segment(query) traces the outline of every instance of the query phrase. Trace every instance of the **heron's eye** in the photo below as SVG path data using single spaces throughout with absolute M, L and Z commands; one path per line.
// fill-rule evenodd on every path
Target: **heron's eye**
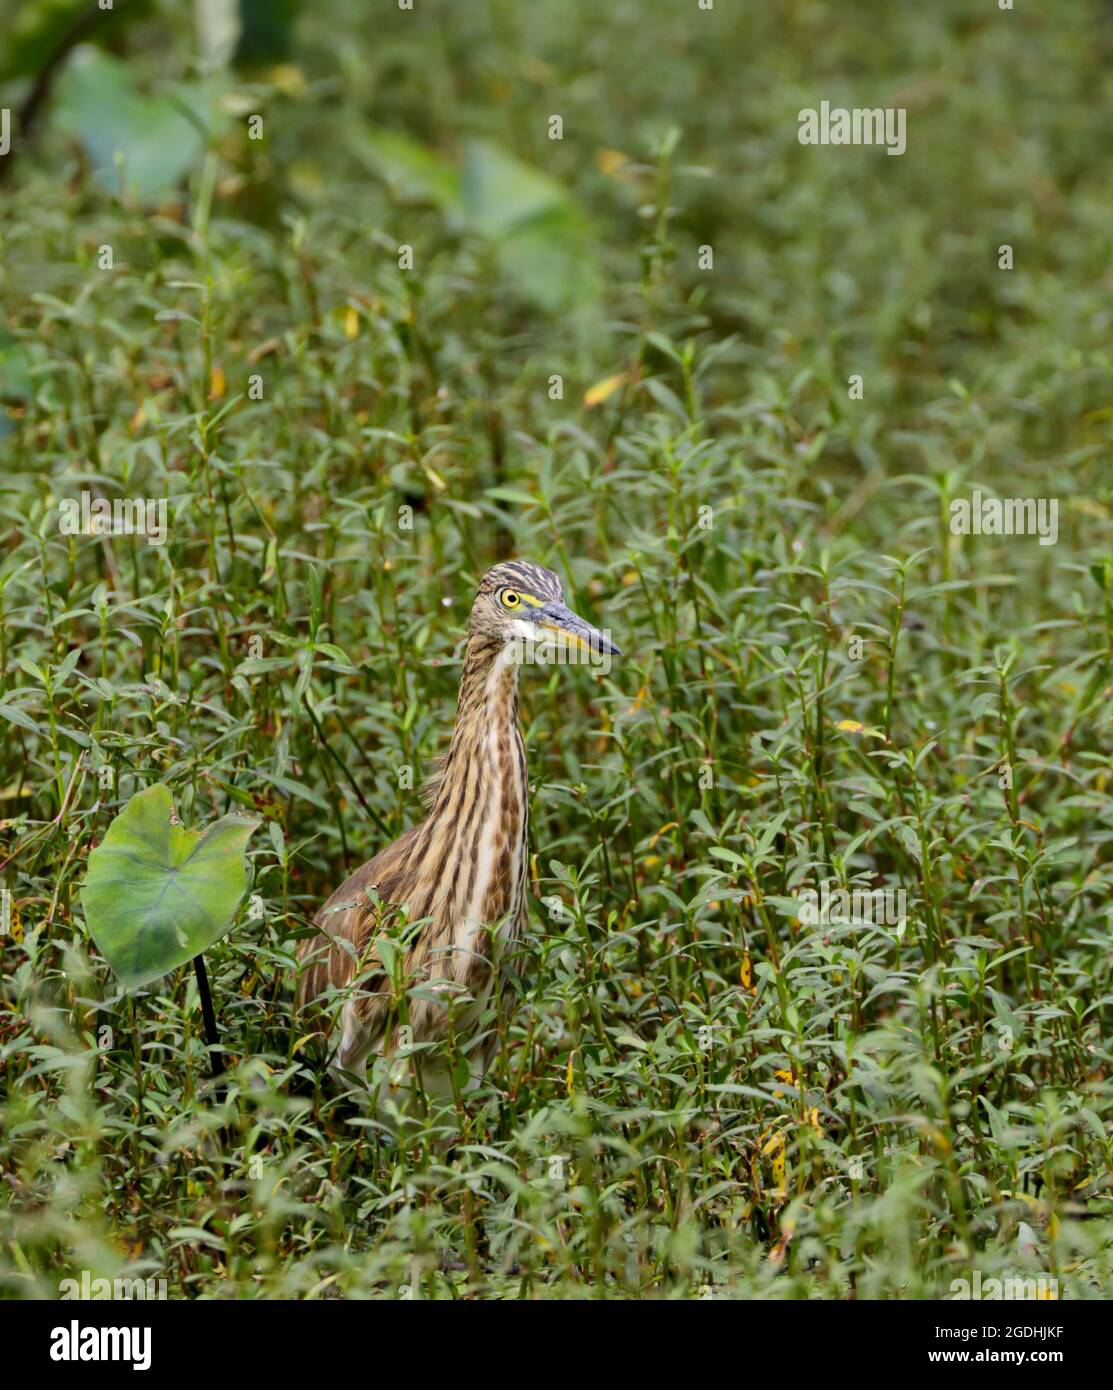
M 515 608 L 520 605 L 521 600 L 519 595 L 515 592 L 510 590 L 504 590 L 501 595 L 501 600 L 504 606 L 511 608 Z

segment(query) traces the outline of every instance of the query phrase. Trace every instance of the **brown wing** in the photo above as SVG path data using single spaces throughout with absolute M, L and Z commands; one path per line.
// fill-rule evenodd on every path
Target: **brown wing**
M 412 839 L 421 830 L 419 826 L 413 828 L 351 875 L 329 898 L 314 919 L 318 932 L 298 942 L 297 957 L 300 965 L 296 1007 L 301 1011 L 331 989 L 342 988 L 350 982 L 357 969 L 363 969 L 368 947 L 379 933 L 384 916 L 382 903 L 403 901 L 404 885 L 402 870 Z M 370 992 L 376 991 L 376 980 L 368 979 L 363 987 Z M 371 887 L 381 902 L 376 903 L 367 891 Z

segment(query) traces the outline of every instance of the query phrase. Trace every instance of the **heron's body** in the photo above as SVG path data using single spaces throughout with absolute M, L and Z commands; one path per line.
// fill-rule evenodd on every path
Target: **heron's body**
M 429 815 L 349 877 L 331 896 L 315 919 L 321 934 L 300 943 L 299 1004 L 306 1005 L 332 991 L 352 986 L 342 1008 L 340 1037 L 332 1052 L 335 1070 L 361 1075 L 371 1053 L 393 1053 L 398 1045 L 438 1042 L 453 1032 L 463 1053 L 496 986 L 498 971 L 521 969 L 528 866 L 528 788 L 525 752 L 518 719 L 518 663 L 512 645 L 527 624 L 505 612 L 507 595 L 537 611 L 562 612 L 586 632 L 605 641 L 563 608 L 560 581 L 540 567 L 509 562 L 490 571 L 483 580 L 473 610 L 450 749 L 431 792 Z M 413 928 L 402 971 L 407 997 L 409 1035 L 393 1011 L 390 980 L 375 949 L 376 939 L 397 925 L 400 908 Z M 447 1068 L 435 1050 L 418 1048 L 421 1089 L 429 1096 L 452 1094 Z M 481 1077 L 492 1048 L 489 1034 L 468 1055 L 471 1082 Z M 393 1072 L 396 1089 L 403 1094 L 414 1082 L 408 1066 Z

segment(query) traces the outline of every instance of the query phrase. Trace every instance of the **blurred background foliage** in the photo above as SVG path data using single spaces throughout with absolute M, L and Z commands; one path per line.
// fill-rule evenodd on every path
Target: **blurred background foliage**
M 0 103 L 13 111 L 12 151 L 0 161 L 0 717 L 0 878 L 13 894 L 0 1025 L 4 1102 L 1 1276 L 6 1294 L 51 1296 L 73 1272 L 160 1274 L 178 1295 L 936 1297 L 972 1269 L 1053 1274 L 1069 1296 L 1096 1296 L 1110 1280 L 1110 583 L 1110 196 L 1105 154 L 1113 12 L 1097 0 L 1033 7 L 687 3 L 269 4 L 4 2 Z M 478 574 L 512 551 L 553 566 L 580 612 L 610 629 L 628 656 L 601 680 L 582 670 L 527 671 L 523 681 L 536 853 L 531 967 L 516 1011 L 494 1018 L 500 1056 L 451 1147 L 428 1125 L 391 1140 L 320 1083 L 321 1047 L 290 1020 L 293 943 L 338 878 L 418 818 L 422 766 L 446 745 L 461 632 Z M 122 995 L 89 943 L 77 896 L 86 857 L 128 795 L 163 779 L 191 825 L 248 806 L 269 822 L 250 849 L 258 905 L 209 956 L 231 1070 L 223 1099 L 209 1087 L 196 990 L 187 969 L 136 997 Z M 949 535 L 948 504 L 973 489 L 1059 498 L 1059 542 Z M 820 104 L 907 107 L 908 152 L 798 145 L 797 111 Z M 58 503 L 80 494 L 170 499 L 168 544 L 60 534 Z M 801 926 L 795 894 L 821 880 L 909 892 L 907 929 Z

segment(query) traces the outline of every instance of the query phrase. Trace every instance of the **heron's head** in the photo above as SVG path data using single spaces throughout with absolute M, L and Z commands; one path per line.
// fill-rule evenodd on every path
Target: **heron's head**
M 469 623 L 469 632 L 506 644 L 518 644 L 530 648 L 568 647 L 602 655 L 621 655 L 619 648 L 612 643 L 607 633 L 588 624 L 565 605 L 561 582 L 554 573 L 538 565 L 516 560 L 497 564 L 484 575 L 474 602 Z

